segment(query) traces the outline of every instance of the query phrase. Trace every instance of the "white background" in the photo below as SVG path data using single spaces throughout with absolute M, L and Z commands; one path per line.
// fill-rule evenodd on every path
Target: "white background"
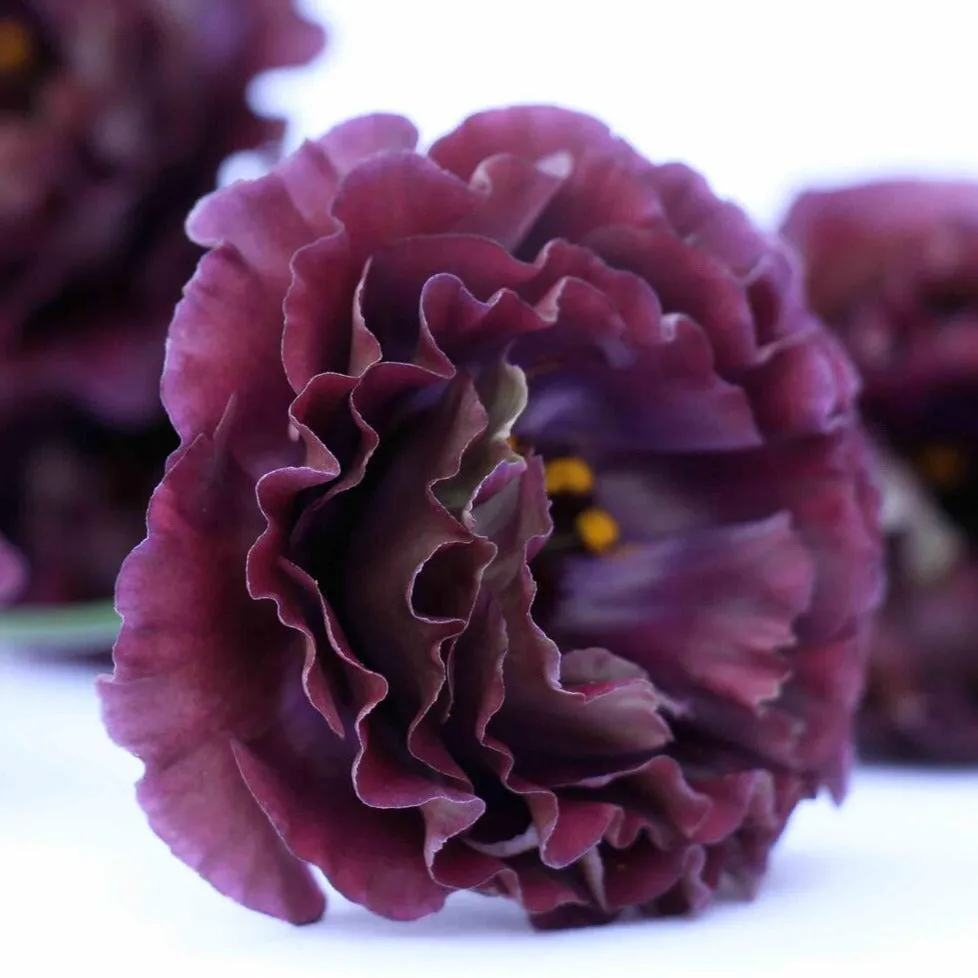
M 575 932 L 535 935 L 512 904 L 468 895 L 453 897 L 441 914 L 410 925 L 381 920 L 333 895 L 324 922 L 299 929 L 242 909 L 219 895 L 174 858 L 150 832 L 131 795 L 140 765 L 107 742 L 99 726 L 91 663 L 33 659 L 0 648 L 0 974 L 14 978 L 97 974 L 102 978 L 204 978 L 293 978 L 410 978 L 415 975 L 508 978 L 591 975 L 636 978 L 697 975 L 760 978 L 770 976 L 913 974 L 971 976 L 976 952 L 975 917 L 978 906 L 978 774 L 859 772 L 850 799 L 841 811 L 822 800 L 800 808 L 773 861 L 770 877 L 755 903 L 718 905 L 696 920 L 637 922 Z
M 107 743 L 98 722 L 90 665 L 33 659 L 0 649 L 0 974 L 22 976 L 97 973 L 107 978 L 175 973 L 184 976 L 394 976 L 579 974 L 764 976 L 924 969 L 933 974 L 970 974 L 978 944 L 978 773 L 860 771 L 849 803 L 839 812 L 823 801 L 801 808 L 774 860 L 769 882 L 754 905 L 721 905 L 698 920 L 632 924 L 565 934 L 534 935 L 516 909 L 500 901 L 458 896 L 440 916 L 409 926 L 378 920 L 334 897 L 325 923 L 298 930 L 240 909 L 217 895 L 174 859 L 150 833 L 131 796 L 139 765 Z M 335 28 L 330 57 L 306 72 L 271 76 L 256 86 L 255 97 L 266 109 L 292 112 L 291 144 L 353 114 L 382 108 L 410 114 L 428 142 L 474 109 L 517 101 L 553 101 L 595 112 L 655 160 L 685 158 L 707 174 L 719 193 L 739 199 L 760 221 L 774 222 L 794 189 L 808 182 L 837 183 L 878 172 L 978 174 L 976 7 L 971 1 L 918 3 L 668 0 L 437 2 L 433 0 L 336 0 L 305 5 L 326 14 Z M 249 171 L 239 160 L 225 176 Z
M 718 193 L 739 199 L 759 220 L 774 221 L 794 188 L 813 182 L 836 183 L 881 172 L 978 174 L 978 5 L 968 0 L 491 0 L 301 0 L 300 6 L 333 25 L 333 43 L 325 62 L 304 75 L 294 72 L 259 84 L 261 104 L 294 115 L 293 143 L 348 117 L 381 109 L 411 115 L 428 143 L 477 109 L 517 102 L 554 102 L 596 114 L 654 160 L 685 159 L 707 174 Z

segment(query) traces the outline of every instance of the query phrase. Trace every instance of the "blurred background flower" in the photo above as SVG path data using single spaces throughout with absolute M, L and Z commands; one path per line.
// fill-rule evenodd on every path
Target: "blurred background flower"
M 891 583 L 888 601 L 878 622 L 861 725 L 862 746 L 868 754 L 911 760 L 978 762 L 978 183 L 890 181 L 802 195 L 784 220 L 784 234 L 797 245 L 807 265 L 807 290 L 814 309 L 834 327 L 853 355 L 864 377 L 863 410 L 876 435 L 886 491 Z
M 322 31 L 296 14 L 291 0 L 7 0 L 0 9 L 0 447 L 4 476 L 0 488 L 0 532 L 23 556 L 29 569 L 17 594 L 22 603 L 57 603 L 109 598 L 120 561 L 144 533 L 144 505 L 174 442 L 157 393 L 166 325 L 200 252 L 183 235 L 184 218 L 197 198 L 214 186 L 221 162 L 232 152 L 259 149 L 274 157 L 285 123 L 255 115 L 245 98 L 249 83 L 259 71 L 309 61 L 324 43 Z

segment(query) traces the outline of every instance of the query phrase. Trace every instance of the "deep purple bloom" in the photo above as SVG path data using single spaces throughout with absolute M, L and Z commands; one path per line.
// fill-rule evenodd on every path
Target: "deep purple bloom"
M 841 336 L 865 376 L 863 409 L 879 443 L 887 486 L 885 512 L 890 554 L 890 592 L 877 628 L 859 733 L 866 755 L 908 760 L 978 763 L 978 184 L 917 182 L 881 183 L 803 195 L 785 221 L 785 233 L 798 245 L 808 263 L 808 290 L 812 305 Z
M 322 31 L 297 17 L 290 0 L 6 0 L 0 12 L 0 449 L 5 463 L 0 499 L 0 532 L 24 552 L 34 569 L 24 600 L 57 601 L 110 595 L 119 562 L 143 534 L 142 510 L 171 447 L 158 390 L 165 332 L 181 290 L 201 253 L 183 234 L 183 221 L 196 200 L 214 187 L 220 163 L 233 151 L 274 146 L 282 132 L 282 121 L 258 118 L 246 104 L 246 85 L 260 71 L 307 60 L 322 46 Z
M 209 249 L 172 324 L 162 391 L 182 443 L 150 505 L 148 537 L 123 566 L 117 597 L 125 622 L 102 698 L 110 734 L 147 764 L 138 794 L 156 833 L 218 889 L 250 907 L 300 923 L 319 917 L 324 901 L 305 864 L 318 865 L 338 891 L 380 915 L 409 920 L 439 909 L 454 889 L 515 898 L 541 927 L 602 922 L 631 907 L 651 915 L 701 909 L 724 880 L 751 893 L 794 805 L 824 784 L 843 791 L 867 617 L 881 590 L 876 498 L 853 410 L 857 382 L 842 349 L 805 310 L 789 257 L 684 165 L 653 166 L 593 119 L 554 108 L 516 108 L 477 115 L 421 156 L 409 122 L 385 115 L 354 120 L 306 146 L 267 178 L 221 191 L 198 206 L 188 227 Z

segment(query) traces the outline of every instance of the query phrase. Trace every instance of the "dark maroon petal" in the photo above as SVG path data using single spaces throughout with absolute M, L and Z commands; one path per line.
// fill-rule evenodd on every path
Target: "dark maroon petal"
M 409 237 L 375 254 L 364 274 L 359 300 L 359 307 L 364 323 L 380 341 L 386 359 L 414 362 L 422 347 L 421 324 L 426 321 L 437 347 L 429 352 L 438 360 L 444 355 L 461 354 L 478 349 L 480 336 L 454 337 L 454 330 L 469 324 L 470 315 L 424 319 L 423 301 L 429 284 L 434 288 L 436 277 L 452 276 L 465 285 L 466 292 L 477 301 L 485 303 L 508 301 L 502 291 L 514 288 L 533 276 L 533 267 L 513 259 L 500 245 L 480 237 L 450 233 L 423 237 Z M 491 336 L 487 326 L 481 333 L 498 348 L 511 338 L 506 334 Z M 525 314 L 514 318 L 513 327 L 536 324 Z M 409 310 L 410 319 L 406 321 L 405 310 Z M 492 323 L 501 326 L 498 317 Z
M 164 402 L 176 429 L 186 442 L 200 433 L 213 431 L 230 407 L 232 413 L 233 449 L 237 458 L 259 476 L 272 460 L 282 462 L 292 454 L 288 433 L 289 388 L 282 370 L 268 365 L 276 362 L 281 336 L 281 322 L 258 274 L 231 245 L 224 245 L 203 258 L 176 313 L 171 329 L 162 387 Z
M 663 852 L 646 840 L 641 839 L 626 852 L 604 861 L 604 886 L 607 902 L 610 908 L 618 910 L 628 907 L 645 905 L 665 894 L 685 875 L 696 876 L 702 871 L 704 860 L 703 850 L 697 846 Z
M 533 164 L 514 156 L 500 155 L 482 161 L 470 179 L 470 186 L 484 194 L 486 199 L 476 211 L 465 218 L 455 227 L 458 232 L 476 234 L 495 240 L 510 251 L 518 248 L 560 189 L 564 180 L 572 171 L 572 159 L 559 155 L 541 160 Z
M 302 679 L 307 697 L 338 736 L 343 733 L 344 725 L 339 706 L 344 676 L 341 667 L 317 657 L 317 647 L 331 642 L 329 622 L 321 612 L 319 595 L 314 581 L 296 564 L 281 555 L 288 552 L 289 525 L 294 500 L 297 494 L 331 481 L 330 470 L 306 468 L 279 470 L 266 476 L 258 486 L 258 495 L 262 512 L 268 523 L 266 530 L 249 551 L 247 562 L 247 581 L 250 594 L 256 599 L 269 598 L 275 602 L 280 621 L 302 634 L 305 648 L 305 662 Z M 362 675 L 361 680 L 375 701 L 382 699 L 386 689 L 380 677 Z
M 661 506 L 660 520 L 652 532 L 694 528 L 714 522 L 735 523 L 765 519 L 778 512 L 792 512 L 798 532 L 816 563 L 815 589 L 807 619 L 822 637 L 840 634 L 859 614 L 859 609 L 880 600 L 883 579 L 878 562 L 880 550 L 876 526 L 879 498 L 873 482 L 851 478 L 852 465 L 865 465 L 867 446 L 861 437 L 844 430 L 822 439 L 806 439 L 743 453 L 658 458 L 643 465 L 637 459 L 615 464 L 621 475 L 615 491 L 629 499 L 622 507 Z
M 784 248 L 767 252 L 757 261 L 744 280 L 747 298 L 752 310 L 758 343 L 763 347 L 798 332 L 819 328 L 807 313 L 802 294 L 803 289 L 797 267 L 797 259 Z
M 776 698 L 791 669 L 781 652 L 795 643 L 793 623 L 809 606 L 814 576 L 811 558 L 784 516 L 760 524 L 728 527 L 646 544 L 604 562 L 582 559 L 570 565 L 553 627 L 577 643 L 600 639 L 620 655 L 643 666 L 665 688 L 686 692 L 689 684 L 700 685 L 751 708 Z
M 374 858 L 384 863 L 392 850 L 406 855 L 405 845 L 385 837 L 392 834 L 423 843 L 426 861 L 415 859 L 404 871 L 417 878 L 439 847 L 478 818 L 480 803 L 463 792 L 440 788 L 437 781 L 401 770 L 387 752 L 384 719 L 370 716 L 387 695 L 389 686 L 382 676 L 365 668 L 355 657 L 333 609 L 324 602 L 312 578 L 293 563 L 277 569 L 266 561 L 273 560 L 274 532 L 284 520 L 290 491 L 311 483 L 301 470 L 282 471 L 262 480 L 262 500 L 271 526 L 249 557 L 249 576 L 254 593 L 266 593 L 276 601 L 281 619 L 307 637 L 303 685 L 304 697 L 345 742 L 341 745 L 329 737 L 302 700 L 286 704 L 279 717 L 279 733 L 262 745 L 251 744 L 257 754 L 238 753 L 250 782 L 285 838 L 306 858 L 318 865 L 344 894 L 380 913 L 400 919 L 436 909 L 424 900 L 444 901 L 444 893 L 425 879 L 386 889 L 380 873 L 371 868 Z M 341 726 L 338 691 L 350 690 L 361 705 L 355 728 Z M 308 757 L 310 739 L 321 743 L 313 768 Z M 352 837 L 345 827 L 355 818 L 359 833 Z M 419 807 L 425 812 L 421 821 L 414 811 L 399 813 L 399 809 Z M 329 649 L 336 655 L 317 657 L 317 650 Z M 271 768 L 260 760 L 268 752 L 273 759 Z M 430 894 L 423 899 L 417 897 L 418 888 Z M 416 897 L 425 909 L 416 910 Z
M 744 379 L 744 386 L 750 395 L 752 408 L 760 426 L 768 436 L 822 434 L 838 424 L 846 424 L 853 411 L 858 387 L 857 376 L 844 352 L 832 337 L 814 331 L 769 346 L 767 359 Z
M 208 879 L 217 889 L 250 907 L 297 922 L 315 920 L 323 913 L 324 899 L 306 867 L 286 847 L 242 779 L 230 745 L 233 738 L 260 735 L 275 714 L 274 690 L 294 643 L 275 618 L 273 605 L 251 601 L 245 588 L 243 555 L 257 516 L 247 478 L 219 443 L 200 436 L 178 458 L 155 494 L 149 516 L 150 537 L 128 558 L 119 579 L 117 603 L 125 624 L 115 650 L 116 671 L 113 679 L 100 685 L 105 721 L 112 737 L 143 760 L 146 767 L 138 795 L 153 828 L 178 856 Z
M 685 164 L 673 162 L 657 167 L 650 177 L 657 189 L 672 226 L 679 235 L 684 238 L 697 232 L 711 217 L 721 205 L 711 190 L 708 181 L 700 174 Z
M 515 900 L 527 910 L 533 920 L 536 915 L 548 914 L 558 907 L 586 905 L 590 898 L 584 883 L 572 872 L 555 872 L 542 864 L 536 856 L 530 852 L 511 859 L 491 883 L 482 888 L 481 892 L 493 895 L 503 895 Z
M 538 444 L 560 442 L 560 431 L 575 431 L 579 440 L 610 449 L 641 449 L 659 451 L 731 449 L 755 446 L 761 442 L 745 392 L 719 377 L 707 336 L 693 321 L 681 315 L 659 317 L 655 333 L 638 346 L 627 343 L 628 328 L 604 294 L 573 276 L 561 280 L 537 305 L 538 311 L 553 322 L 552 332 L 527 335 L 514 347 L 513 358 L 529 375 L 532 399 L 518 426 L 519 434 Z
M 609 447 L 639 447 L 662 451 L 744 447 L 761 443 L 745 392 L 720 378 L 708 334 L 684 315 L 661 316 L 658 299 L 647 283 L 632 273 L 613 270 L 582 249 L 556 241 L 540 255 L 541 273 L 520 290 L 536 297 L 536 310 L 556 327 L 553 331 L 524 338 L 514 349 L 514 357 L 529 370 L 534 393 L 529 412 L 521 419 L 520 430 L 533 442 L 553 440 L 553 430 L 577 429 L 579 438 Z
M 634 154 L 625 144 L 615 139 L 605 125 L 586 115 L 549 106 L 521 106 L 487 111 L 472 116 L 453 132 L 435 142 L 430 151 L 431 159 L 468 182 L 483 161 L 498 154 L 506 153 L 534 163 L 559 152 L 569 152 L 576 155 L 589 149 L 617 151 L 632 158 Z
M 537 274 L 519 289 L 521 296 L 548 311 L 553 304 L 552 297 L 559 294 L 559 287 L 566 279 L 579 279 L 595 288 L 613 307 L 627 333 L 638 344 L 655 341 L 661 337 L 662 310 L 658 297 L 648 283 L 635 274 L 613 268 L 588 249 L 557 238 L 549 243 L 535 259 Z
M 325 150 L 338 174 L 344 176 L 365 160 L 373 156 L 386 153 L 409 152 L 415 149 L 418 139 L 417 130 L 409 120 L 400 116 L 384 114 L 374 114 L 356 118 L 335 127 L 317 142 Z
M 220 891 L 246 907 L 298 924 L 311 923 L 323 917 L 326 900 L 308 868 L 286 847 L 245 783 L 230 745 L 208 741 L 186 758 L 175 761 L 138 786 L 137 796 L 154 831 L 167 843 L 173 853 Z M 122 709 L 137 711 L 149 708 L 145 698 L 123 704 Z
M 704 841 L 703 835 L 715 820 L 715 807 L 710 795 L 691 784 L 683 767 L 675 758 L 661 754 L 651 759 L 638 770 L 616 780 L 603 789 L 604 794 L 618 806 L 619 814 L 605 835 L 606 841 L 617 849 L 628 849 L 643 835 L 665 850 L 684 840 Z
M 386 677 L 410 722 L 407 745 L 417 756 L 420 746 L 414 743 L 419 727 L 437 699 L 446 677 L 442 648 L 462 631 L 472 610 L 482 572 L 493 557 L 493 548 L 483 540 L 473 539 L 463 525 L 432 498 L 435 485 L 458 474 L 464 451 L 485 428 L 487 416 L 471 385 L 454 385 L 454 394 L 443 400 L 443 409 L 423 418 L 394 462 L 384 470 L 380 486 L 370 495 L 367 512 L 352 534 L 347 557 L 348 579 L 352 584 L 341 597 L 346 613 L 358 623 L 356 638 L 368 664 Z M 424 760 L 446 774 L 464 778 L 436 739 L 430 739 Z M 371 581 L 369 588 L 361 587 L 360 581 Z
M 339 177 L 328 156 L 317 143 L 306 143 L 288 161 L 266 176 L 252 182 L 239 182 L 212 194 L 199 203 L 188 219 L 187 228 L 193 240 L 205 247 L 215 247 L 224 243 L 232 245 L 255 272 L 273 301 L 283 298 L 290 282 L 292 254 L 307 243 L 337 230 L 326 206 L 338 187 Z
M 731 272 L 724 264 L 695 248 L 671 232 L 655 232 L 616 228 L 591 234 L 586 242 L 613 267 L 631 271 L 645 280 L 655 289 L 664 312 L 683 312 L 697 322 L 708 335 L 719 369 L 727 375 L 753 363 L 757 355 L 751 313 L 746 296 Z
M 345 226 L 356 260 L 363 262 L 376 250 L 406 237 L 448 232 L 475 210 L 480 201 L 479 195 L 465 184 L 423 157 L 407 152 L 370 157 L 348 174 L 332 204 L 332 215 Z
M 606 763 L 629 765 L 634 757 L 654 750 L 669 740 L 668 726 L 659 716 L 662 698 L 646 679 L 629 676 L 570 689 L 560 683 L 560 657 L 556 645 L 537 627 L 530 614 L 535 588 L 524 562 L 551 532 L 540 468 L 531 464 L 519 482 L 510 483 L 499 496 L 508 496 L 489 519 L 475 509 L 475 526 L 498 546 L 500 554 L 486 573 L 486 584 L 492 591 L 504 617 L 509 648 L 503 661 L 504 699 L 492 722 L 493 735 L 513 748 L 517 770 L 533 781 L 566 779 L 571 768 L 582 778 L 590 765 L 598 765 L 593 774 L 606 773 Z M 547 744 L 546 757 L 540 755 L 539 744 Z
M 561 237 L 576 241 L 597 227 L 616 225 L 644 226 L 659 223 L 663 217 L 660 199 L 646 179 L 653 167 L 599 121 L 585 115 L 549 106 L 525 106 L 485 112 L 471 117 L 453 133 L 436 142 L 429 153 L 437 163 L 465 179 L 471 179 L 484 160 L 502 152 L 565 174 L 562 189 L 522 246 L 531 256 L 551 239 Z
M 449 891 L 432 881 L 423 856 L 425 828 L 420 812 L 364 806 L 355 793 L 351 779 L 355 742 L 353 731 L 347 730 L 345 740 L 326 735 L 314 716 L 305 715 L 300 704 L 282 721 L 289 726 L 274 737 L 235 746 L 235 755 L 250 788 L 259 799 L 268 818 L 298 857 L 320 868 L 333 886 L 346 897 L 381 915 L 400 920 L 414 919 L 440 909 Z
M 534 928 L 541 931 L 558 930 L 567 930 L 577 928 L 605 925 L 614 921 L 617 915 L 612 912 L 602 910 L 593 906 L 570 903 L 565 903 L 549 913 L 541 913 L 531 917 L 531 923 Z
M 327 372 L 358 373 L 357 340 L 346 325 L 352 319 L 356 288 L 362 270 L 353 261 L 345 232 L 319 239 L 296 252 L 292 259 L 293 280 L 284 301 L 284 331 L 282 337 L 282 360 L 286 375 L 294 393 L 298 394 L 317 374 Z M 364 357 L 369 362 L 377 358 L 379 351 L 372 351 Z
M 532 331 L 546 329 L 550 324 L 512 290 L 502 287 L 486 301 L 480 301 L 456 275 L 440 273 L 427 278 L 420 297 L 420 315 L 422 326 L 449 357 L 473 357 L 481 352 L 503 348 L 514 339 Z

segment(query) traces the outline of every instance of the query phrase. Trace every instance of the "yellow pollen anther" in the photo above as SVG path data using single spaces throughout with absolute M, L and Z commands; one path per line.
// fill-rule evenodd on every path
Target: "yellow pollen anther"
M 508 446 L 513 453 L 526 457 L 532 452 L 533 448 L 532 444 L 526 440 L 515 435 L 510 435 L 506 440 Z
M 577 457 L 561 457 L 549 461 L 545 467 L 546 489 L 548 495 L 564 493 L 575 495 L 586 495 L 592 491 L 594 483 L 593 472 L 584 460 Z
M 620 528 L 613 516 L 605 510 L 597 508 L 589 508 L 578 515 L 575 521 L 575 527 L 580 538 L 586 548 L 593 553 L 602 554 L 615 545 L 620 537 Z
M 0 73 L 13 73 L 23 69 L 29 65 L 33 57 L 33 46 L 30 33 L 18 20 L 11 18 L 0 19 Z
M 921 473 L 929 483 L 939 489 L 952 490 L 962 485 L 968 474 L 968 457 L 962 450 L 951 445 L 935 443 L 925 447 L 920 454 L 918 464 Z

